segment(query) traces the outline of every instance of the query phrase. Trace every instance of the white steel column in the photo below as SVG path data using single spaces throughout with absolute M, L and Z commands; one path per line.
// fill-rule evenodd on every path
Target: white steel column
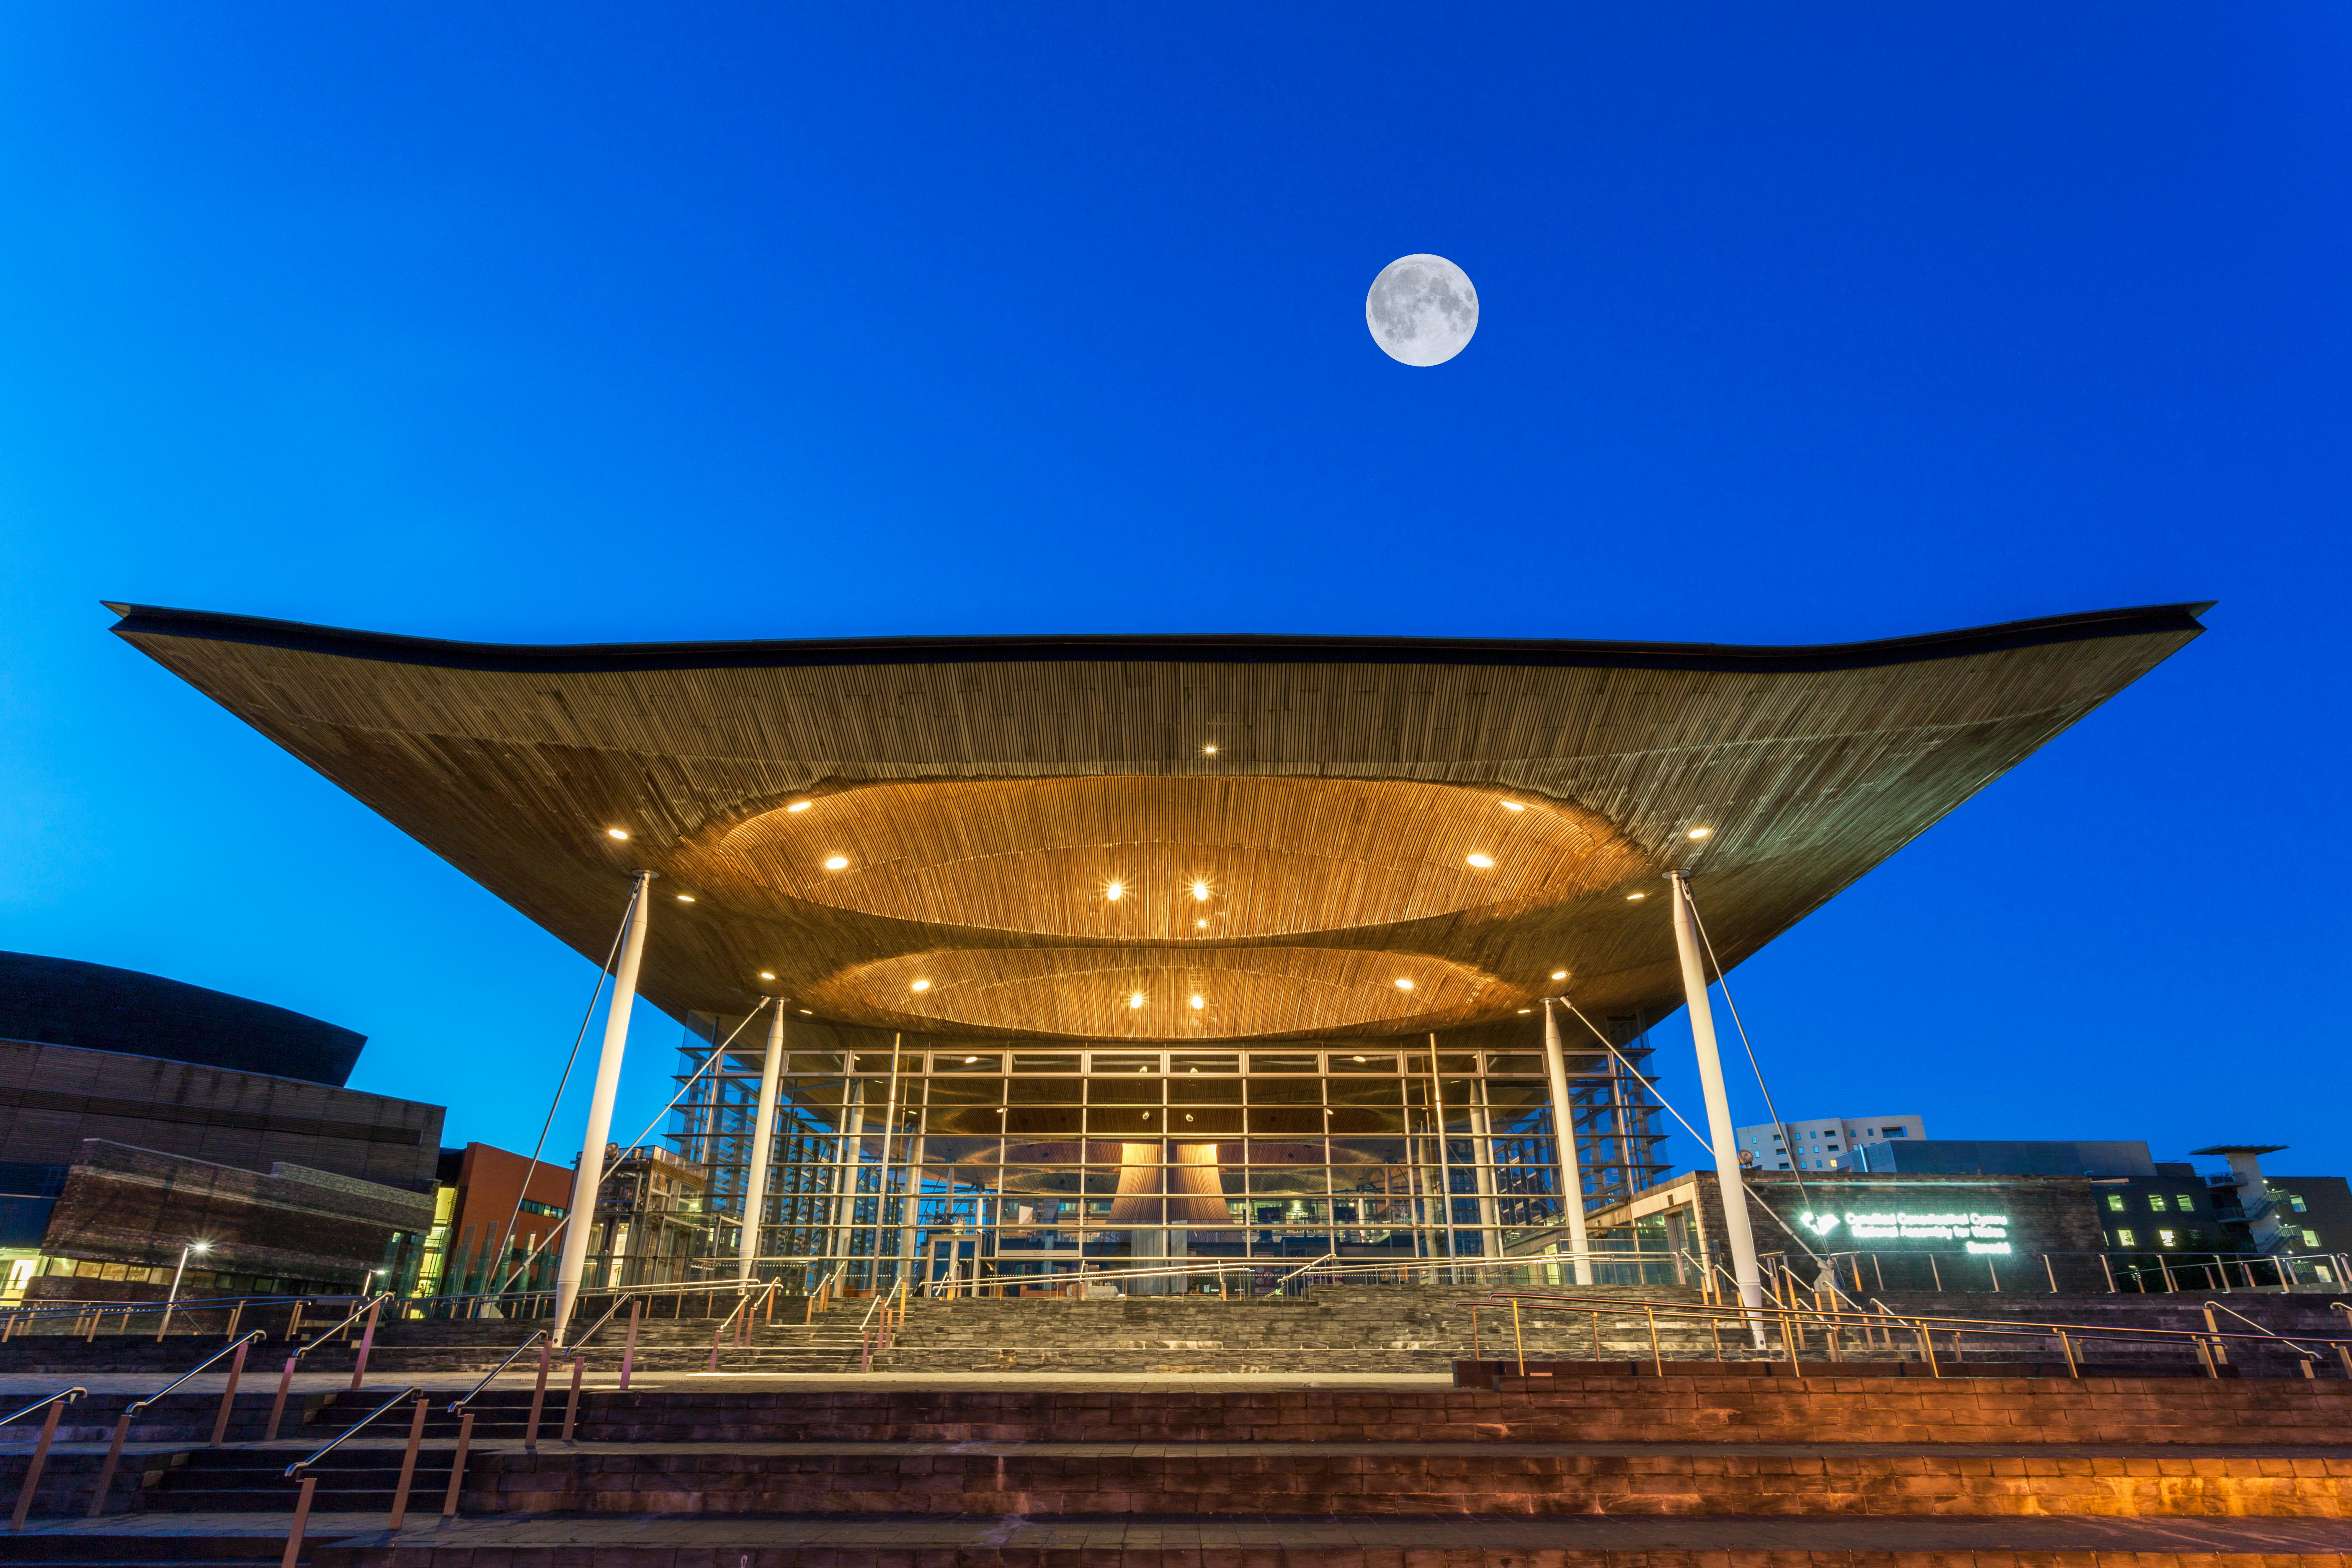
M 636 871 L 629 917 L 614 977 L 614 988 L 578 1164 L 571 1192 L 563 1247 L 559 1265 L 551 1339 L 560 1347 L 580 1289 L 595 1222 L 596 1201 L 604 1170 L 606 1145 L 644 949 L 653 871 Z
M 749 1285 L 757 1260 L 762 1229 L 781 1069 L 784 1043 L 784 1011 L 782 998 L 771 998 L 772 1013 L 762 1068 L 750 1168 L 747 1177 L 739 1258 L 739 1285 Z
M 1544 1058 L 1550 1088 L 1558 1154 L 1568 1232 L 1574 1255 L 1574 1283 L 1588 1286 L 1592 1283 L 1580 1168 L 1575 1126 L 1574 1110 L 1570 1093 L 1553 997 L 1543 998 Z
M 1672 874 L 1675 933 L 1708 1122 L 1725 1218 L 1726 1240 L 1733 1259 L 1734 1276 L 1744 1308 L 1761 1307 L 1763 1295 L 1746 1192 L 1712 1017 L 1711 1002 L 1685 879 L 1680 871 Z M 1751 1332 L 1761 1335 L 1760 1320 L 1751 1319 Z

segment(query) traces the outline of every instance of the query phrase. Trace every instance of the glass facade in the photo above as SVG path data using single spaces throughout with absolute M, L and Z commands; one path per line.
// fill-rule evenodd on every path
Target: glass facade
M 1323 1257 L 1407 1262 L 1535 1254 L 1564 1239 L 1553 1118 L 1538 1026 L 1424 1037 L 1164 1048 L 896 1035 L 790 1016 L 757 1272 L 808 1284 L 839 1269 L 853 1290 L 956 1278 L 1002 1287 L 1056 1285 L 1081 1269 L 1150 1268 L 1192 1259 L 1288 1268 Z M 686 1279 L 734 1273 L 767 1020 L 695 1016 L 689 1024 L 670 1142 L 709 1177 L 700 1252 Z M 1649 1048 L 1632 1020 L 1610 1021 L 1628 1067 L 1604 1051 L 1565 1055 L 1587 1206 L 1617 1201 L 1659 1180 L 1657 1105 L 1642 1079 Z

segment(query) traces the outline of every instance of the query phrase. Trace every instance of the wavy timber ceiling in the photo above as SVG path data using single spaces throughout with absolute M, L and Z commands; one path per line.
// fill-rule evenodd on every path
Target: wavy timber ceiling
M 582 952 L 603 958 L 635 866 L 658 871 L 642 991 L 665 1011 L 739 1014 L 772 991 L 827 1018 L 933 1033 L 1172 1041 L 1398 1033 L 1494 1021 L 1564 989 L 1589 1009 L 1656 1019 L 1681 1001 L 1661 877 L 1687 868 L 1724 963 L 1737 963 L 2201 631 L 2195 604 L 2098 613 L 1875 643 L 1802 647 L 1233 637 L 980 638 L 530 647 L 432 641 L 124 605 L 114 630 Z

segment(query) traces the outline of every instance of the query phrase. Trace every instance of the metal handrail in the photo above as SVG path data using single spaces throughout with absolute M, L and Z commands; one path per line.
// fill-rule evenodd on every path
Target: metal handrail
M 44 1395 L 31 1404 L 0 1418 L 0 1425 L 5 1425 L 60 1400 L 68 1404 L 89 1394 L 88 1388 L 77 1385 L 64 1390 Z
M 302 1470 L 314 1464 L 381 1415 L 422 1392 L 420 1387 L 412 1384 L 350 1426 L 320 1449 L 289 1466 L 283 1473 L 285 1479 L 297 1479 Z
M 549 1330 L 541 1329 L 534 1332 L 482 1377 L 474 1387 L 446 1407 L 448 1415 L 457 1415 L 488 1385 L 493 1379 L 516 1359 L 536 1343 L 549 1340 Z
M 218 1361 L 244 1348 L 267 1338 L 266 1331 L 255 1330 L 229 1342 L 165 1386 L 155 1393 L 128 1405 L 121 1414 L 126 1418 L 159 1400 Z
M 1888 1312 L 1888 1316 L 1774 1307 L 1760 1310 L 1771 1316 L 1784 1316 L 1822 1325 L 1845 1328 L 1886 1327 L 1890 1322 L 1916 1329 L 1935 1326 L 2021 1337 L 2048 1337 L 2060 1333 L 2096 1338 L 2195 1343 L 2218 1339 L 2255 1339 L 2263 1336 L 2220 1331 L 2175 1330 L 2159 1328 L 2119 1329 L 2107 1325 L 2038 1322 L 2014 1319 L 1990 1320 Z M 1626 1310 L 1628 1303 L 1622 1299 L 1578 1297 L 1506 1289 L 1491 1292 L 1486 1301 L 1454 1303 L 1465 1306 L 1528 1299 L 1572 1306 L 1579 1310 Z M 1643 1303 L 1644 1310 L 1669 1315 L 1709 1320 L 1745 1319 L 1752 1310 L 1745 1308 Z M 2316 1339 L 2316 1343 L 2352 1345 L 2352 1336 L 2342 1340 Z
M 2289 1346 L 2302 1355 L 2316 1359 L 2320 1354 L 2284 1336 L 2230 1307 L 2209 1299 L 2202 1304 L 2208 1312 L 2217 1310 L 2225 1312 L 2253 1328 L 2258 1333 Z
M 565 1348 L 572 1352 L 583 1349 L 589 1340 L 616 1315 L 621 1306 L 633 1300 L 643 1299 L 639 1291 L 633 1289 L 616 1294 L 612 1306 L 585 1331 L 574 1337 Z
M 308 1342 L 292 1351 L 291 1360 L 298 1362 L 311 1350 L 322 1347 L 337 1333 L 354 1323 L 370 1310 L 395 1299 L 392 1292 L 386 1291 L 363 1300 L 343 1320 L 319 1332 Z
M 1336 1262 L 1339 1256 L 1335 1249 L 1282 1276 L 1275 1282 L 1276 1289 L 1302 1274 L 1328 1262 Z

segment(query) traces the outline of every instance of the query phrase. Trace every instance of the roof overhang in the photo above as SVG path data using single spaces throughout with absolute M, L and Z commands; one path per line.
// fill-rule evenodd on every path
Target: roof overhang
M 519 647 L 415 639 L 197 612 L 117 605 L 117 632 L 583 953 L 603 959 L 634 868 L 660 872 L 641 990 L 665 1011 L 740 1014 L 772 991 L 830 1018 L 898 1029 L 1109 1040 L 1206 1040 L 1414 1031 L 1498 1020 L 1565 989 L 1589 1012 L 1654 1020 L 1681 1002 L 1661 878 L 1690 870 L 1720 960 L 1733 966 L 2194 637 L 2203 604 L 2104 612 L 1870 643 L 1801 647 L 1282 637 L 1057 637 Z

